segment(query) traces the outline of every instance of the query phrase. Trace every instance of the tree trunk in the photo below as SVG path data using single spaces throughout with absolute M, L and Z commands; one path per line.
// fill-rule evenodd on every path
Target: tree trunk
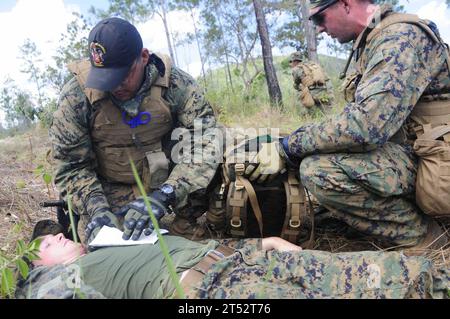
M 307 44 L 308 51 L 308 55 L 309 59 L 318 63 L 317 45 L 316 30 L 312 22 L 308 20 L 309 14 L 309 7 L 310 3 L 309 0 L 298 0 L 298 15 L 302 17 L 302 25 L 304 26 L 304 30 Z
M 225 40 L 223 40 L 223 44 L 225 52 L 225 57 L 227 74 L 229 83 L 230 83 L 231 90 L 234 94 L 234 89 L 232 79 L 231 72 L 230 68 L 229 55 L 226 43 L 225 44 Z M 222 22 L 219 15 L 218 20 L 220 28 L 220 29 L 223 35 L 224 30 Z
M 168 27 L 167 16 L 166 12 L 165 1 L 163 0 L 164 1 L 160 1 L 160 5 L 162 13 L 161 17 L 163 22 L 164 27 L 167 41 L 169 52 L 171 58 L 173 63 L 176 64 L 176 61 L 172 46 L 170 32 Z
M 282 96 L 277 77 L 273 63 L 273 59 L 270 40 L 267 25 L 262 7 L 260 0 L 253 0 L 253 3 L 257 22 L 257 26 L 261 42 L 262 49 L 263 55 L 264 67 L 269 93 L 271 104 L 273 106 L 277 106 L 282 107 Z
M 204 66 L 205 64 L 204 58 L 202 54 L 200 43 L 198 29 L 195 20 L 195 18 L 193 10 L 191 8 L 190 12 L 193 24 L 195 37 L 198 50 L 201 64 L 202 78 L 203 76 L 204 85 L 205 89 L 207 88 L 207 84 Z

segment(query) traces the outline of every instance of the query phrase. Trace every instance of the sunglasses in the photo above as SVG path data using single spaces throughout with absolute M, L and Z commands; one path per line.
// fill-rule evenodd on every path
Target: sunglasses
M 323 13 L 324 11 L 338 2 L 339 2 L 339 0 L 335 0 L 322 7 L 322 8 L 313 15 L 310 16 L 309 19 L 310 20 L 315 24 L 313 25 L 322 25 L 324 21 L 324 17 Z

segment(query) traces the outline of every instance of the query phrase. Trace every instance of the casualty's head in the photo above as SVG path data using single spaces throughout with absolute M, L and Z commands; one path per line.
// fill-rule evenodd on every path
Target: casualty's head
M 39 250 L 37 254 L 39 258 L 33 261 L 32 264 L 38 266 L 52 266 L 58 264 L 67 264 L 72 262 L 81 256 L 85 254 L 85 248 L 80 244 L 65 238 L 63 234 L 63 227 L 54 221 L 50 220 L 42 220 L 37 222 L 33 230 L 31 240 L 40 239 Z

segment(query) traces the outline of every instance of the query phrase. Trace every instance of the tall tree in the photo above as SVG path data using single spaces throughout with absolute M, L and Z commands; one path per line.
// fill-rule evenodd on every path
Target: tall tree
M 68 80 L 71 75 L 69 73 L 66 67 L 68 63 L 88 57 L 88 34 L 90 27 L 89 23 L 84 16 L 74 12 L 72 21 L 68 23 L 67 27 L 65 32 L 61 33 L 60 44 L 56 51 L 56 55 L 53 57 L 54 65 L 48 65 L 46 71 L 46 78 L 48 79 L 49 83 L 57 92 L 61 91 L 63 86 Z
M 264 67 L 268 89 L 271 103 L 272 106 L 282 106 L 282 96 L 278 80 L 273 63 L 272 49 L 267 25 L 262 5 L 259 0 L 253 0 L 254 7 L 257 24 L 258 31 L 262 48 Z
M 46 98 L 44 90 L 46 83 L 46 78 L 45 74 L 41 69 L 39 65 L 42 61 L 41 53 L 38 49 L 35 43 L 28 38 L 20 48 L 20 58 L 23 62 L 23 66 L 20 71 L 28 75 L 30 80 L 35 86 L 37 94 L 38 108 L 43 111 L 44 107 L 44 103 L 46 102 Z
M 281 48 L 290 47 L 307 55 L 307 44 L 303 24 L 303 17 L 300 5 L 297 0 L 284 0 L 280 1 L 266 2 L 271 11 L 271 15 L 276 17 L 276 21 L 273 26 L 273 40 L 276 45 Z
M 241 78 L 246 90 L 249 91 L 252 86 L 253 81 L 260 75 L 261 71 L 260 67 L 256 62 L 254 55 L 255 46 L 258 40 L 253 6 L 249 0 L 212 0 L 205 2 L 202 12 L 202 17 L 205 23 L 205 44 L 209 51 L 210 55 L 218 61 L 222 60 L 224 54 L 226 59 L 234 62 L 233 66 L 234 68 L 233 73 Z M 213 47 L 220 47 L 222 50 L 214 50 Z
M 199 9 L 200 0 L 175 0 L 174 4 L 176 9 L 184 10 L 184 11 L 188 12 L 191 18 L 194 31 L 193 37 L 194 37 L 199 55 L 201 64 L 201 70 L 204 84 L 206 88 L 206 82 L 205 63 L 206 63 L 201 46 L 201 37 L 200 30 L 198 24 L 198 18 L 196 14 L 196 10 Z
M 318 62 L 317 46 L 317 41 L 316 30 L 314 26 L 310 20 L 309 22 L 309 7 L 310 3 L 309 0 L 297 0 L 299 10 L 300 10 L 299 14 L 302 18 L 302 23 L 307 44 L 308 58 L 313 61 Z

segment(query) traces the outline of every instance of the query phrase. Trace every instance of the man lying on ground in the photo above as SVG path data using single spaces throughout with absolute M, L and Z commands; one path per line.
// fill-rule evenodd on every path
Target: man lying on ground
M 407 257 L 399 252 L 370 252 L 332 253 L 320 251 L 305 250 L 278 237 L 242 240 L 232 249 L 212 240 L 204 242 L 194 242 L 181 237 L 163 236 L 183 287 L 188 298 L 447 298 L 450 287 L 450 267 L 435 268 L 430 260 L 420 257 Z M 175 285 L 171 280 L 159 244 L 104 248 L 88 253 L 82 245 L 66 239 L 62 234 L 42 236 L 38 260 L 33 261 L 34 267 L 26 281 L 20 284 L 16 292 L 16 298 L 176 298 Z

